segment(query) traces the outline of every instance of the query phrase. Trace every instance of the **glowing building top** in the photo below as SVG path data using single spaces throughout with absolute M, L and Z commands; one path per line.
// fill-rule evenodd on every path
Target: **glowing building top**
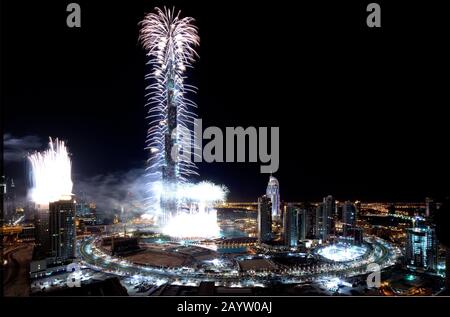
M 280 197 L 279 184 L 278 180 L 274 177 L 270 175 L 269 181 L 266 192 L 267 197 L 270 198 L 272 205 L 272 217 L 278 219 L 280 219 Z

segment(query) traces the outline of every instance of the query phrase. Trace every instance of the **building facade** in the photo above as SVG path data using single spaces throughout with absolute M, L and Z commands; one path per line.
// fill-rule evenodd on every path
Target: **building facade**
M 436 271 L 437 267 L 438 251 L 438 243 L 435 230 L 434 228 L 424 224 L 420 224 L 412 228 L 407 229 L 406 253 L 405 257 L 407 268 L 427 271 Z
M 291 205 L 287 205 L 284 212 L 283 221 L 283 235 L 285 246 L 292 248 L 297 247 L 298 243 L 298 219 L 299 209 Z
M 354 228 L 356 224 L 356 216 L 357 210 L 355 205 L 349 201 L 347 201 L 343 204 L 342 209 L 342 217 L 343 233 L 345 237 L 353 227 Z
M 268 196 L 263 196 L 258 198 L 258 217 L 257 221 L 258 229 L 258 240 L 260 243 L 269 242 L 272 238 L 272 207 L 271 200 Z
M 53 258 L 56 263 L 61 263 L 75 258 L 76 238 L 75 218 L 76 214 L 75 202 L 72 195 L 69 200 L 60 200 L 49 204 L 49 225 L 50 247 L 50 257 Z

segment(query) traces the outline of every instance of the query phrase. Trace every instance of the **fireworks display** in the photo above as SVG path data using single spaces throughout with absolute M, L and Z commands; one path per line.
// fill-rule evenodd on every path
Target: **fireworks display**
M 149 126 L 147 138 L 147 148 L 150 152 L 148 168 L 149 175 L 168 182 L 184 183 L 190 175 L 196 174 L 195 165 L 191 160 L 179 154 L 182 148 L 190 149 L 192 144 L 183 144 L 182 131 L 192 131 L 195 115 L 191 108 L 197 107 L 194 102 L 186 98 L 186 93 L 195 92 L 196 87 L 185 84 L 184 72 L 189 67 L 196 57 L 195 46 L 199 45 L 199 38 L 197 34 L 197 29 L 192 23 L 193 19 L 188 17 L 182 18 L 173 10 L 156 8 L 156 13 L 148 13 L 141 23 L 140 40 L 147 53 L 151 67 L 151 72 L 145 77 L 152 82 L 145 88 L 149 91 L 146 95 L 147 99 Z M 172 155 L 171 150 L 177 146 L 179 151 Z
M 31 167 L 32 188 L 29 193 L 31 200 L 37 204 L 47 204 L 58 200 L 67 195 L 71 195 L 73 183 L 71 177 L 71 162 L 67 148 L 64 142 L 57 139 L 54 142 L 50 137 L 49 148 L 45 151 L 41 152 L 37 152 L 28 156 Z
M 194 109 L 197 105 L 186 97 L 188 93 L 195 93 L 196 88 L 185 83 L 185 72 L 192 64 L 197 56 L 195 49 L 199 44 L 198 29 L 193 25 L 194 19 L 189 17 L 180 18 L 180 13 L 172 9 L 162 9 L 156 8 L 155 12 L 147 14 L 141 23 L 139 39 L 147 53 L 151 70 L 145 79 L 151 81 L 147 88 L 147 99 L 149 127 L 146 142 L 146 148 L 150 153 L 147 170 L 149 194 L 147 205 L 150 213 L 156 213 L 163 232 L 172 236 L 183 237 L 209 237 L 218 236 L 217 214 L 213 207 L 214 203 L 225 200 L 226 189 L 208 182 L 194 184 L 190 183 L 190 176 L 198 174 L 190 154 L 194 152 L 195 148 L 191 138 L 196 116 Z
M 189 176 L 197 174 L 195 165 L 190 158 L 180 154 L 183 149 L 191 149 L 190 140 L 182 139 L 183 131 L 191 131 L 194 123 L 195 114 L 190 108 L 196 107 L 195 103 L 186 98 L 187 92 L 194 92 L 195 88 L 184 83 L 184 73 L 197 56 L 194 47 L 200 44 L 197 29 L 192 23 L 193 19 L 188 17 L 182 18 L 173 10 L 156 8 L 154 13 L 147 14 L 141 24 L 139 39 L 147 53 L 151 70 L 145 78 L 151 82 L 146 88 L 148 92 L 146 95 L 147 99 L 149 126 L 146 142 L 150 155 L 148 161 L 147 174 L 150 183 L 162 182 L 164 195 L 157 195 L 150 185 L 150 207 L 154 209 L 161 209 L 163 222 L 167 222 L 168 218 L 179 210 L 179 202 L 169 193 L 176 193 L 178 185 L 187 182 Z

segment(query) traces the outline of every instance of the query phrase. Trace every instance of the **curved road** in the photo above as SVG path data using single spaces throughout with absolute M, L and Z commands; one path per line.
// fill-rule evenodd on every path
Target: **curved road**
M 215 273 L 189 272 L 181 271 L 177 272 L 150 267 L 142 267 L 132 264 L 124 265 L 120 263 L 111 261 L 106 261 L 102 258 L 94 257 L 90 250 L 86 250 L 88 246 L 92 246 L 92 241 L 88 240 L 81 241 L 80 251 L 80 255 L 85 262 L 95 270 L 104 271 L 114 274 L 121 275 L 142 275 L 157 278 L 162 278 L 171 280 L 181 278 L 197 281 L 211 280 L 229 282 L 239 282 L 246 278 L 255 281 L 266 281 L 270 276 L 258 276 L 247 274 L 237 274 Z M 270 277 L 271 280 L 296 279 L 314 278 L 316 276 L 334 274 L 349 274 L 357 272 L 367 265 L 363 260 L 361 265 L 356 265 L 352 267 L 337 267 L 325 272 L 311 272 L 307 274 L 273 273 Z M 375 262 L 382 264 L 389 259 L 389 251 L 381 244 L 377 242 L 375 245 L 381 247 L 381 256 L 375 259 Z

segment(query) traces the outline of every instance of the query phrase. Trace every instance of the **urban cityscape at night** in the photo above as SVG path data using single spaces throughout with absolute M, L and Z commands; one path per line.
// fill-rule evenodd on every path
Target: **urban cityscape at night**
M 2 151 L 1 206 L 2 288 L 4 297 L 92 296 L 179 297 L 199 296 L 376 297 L 448 296 L 450 288 L 449 169 L 447 118 L 439 106 L 448 86 L 430 74 L 446 51 L 427 33 L 411 28 L 406 31 L 392 22 L 399 10 L 385 3 L 335 4 L 305 4 L 302 10 L 287 10 L 286 4 L 209 4 L 141 0 L 118 7 L 103 3 L 62 1 L 58 4 L 30 3 L 28 13 L 12 2 L 2 4 Z M 33 31 L 21 23 L 32 15 L 41 16 Z M 425 57 L 417 42 L 437 49 Z M 271 306 L 265 301 L 257 310 L 270 312 Z M 381 24 L 379 10 L 388 12 Z M 345 10 L 344 22 L 336 16 Z

